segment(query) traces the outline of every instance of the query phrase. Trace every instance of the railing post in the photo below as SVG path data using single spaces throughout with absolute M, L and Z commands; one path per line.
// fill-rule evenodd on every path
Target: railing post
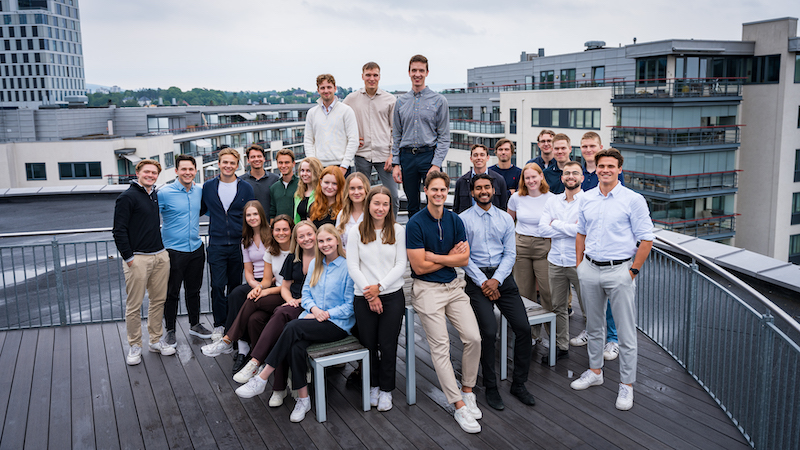
M 59 313 L 60 325 L 67 325 L 67 313 L 65 303 L 65 289 L 60 261 L 60 255 L 59 244 L 56 237 L 54 235 L 51 245 L 53 260 L 53 266 L 56 284 L 56 290 Z
M 759 374 L 758 391 L 756 405 L 756 429 L 759 433 L 755 436 L 750 436 L 757 448 L 770 448 L 771 446 L 768 434 L 769 417 L 771 409 L 771 399 L 770 392 L 773 369 L 774 351 L 774 335 L 771 329 L 770 325 L 774 323 L 774 318 L 768 310 L 761 318 L 760 330 L 761 334 L 759 339 L 761 348 L 759 354 Z
M 689 275 L 689 280 L 686 311 L 687 318 L 685 322 L 687 327 L 686 334 L 686 368 L 690 375 L 694 373 L 696 333 L 697 323 L 697 310 L 699 290 L 698 287 L 699 271 L 699 267 L 693 257 L 690 267 L 691 271 Z

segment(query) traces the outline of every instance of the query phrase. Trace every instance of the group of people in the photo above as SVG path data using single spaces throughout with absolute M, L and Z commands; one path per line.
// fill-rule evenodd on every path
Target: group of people
M 451 181 L 440 169 L 449 147 L 448 107 L 445 98 L 425 86 L 429 62 L 419 54 L 408 63 L 412 89 L 398 98 L 379 89 L 380 67 L 369 62 L 361 69 L 365 87 L 338 101 L 334 77 L 325 73 L 316 79 L 320 100 L 306 115 L 305 156 L 297 165 L 292 150 L 280 149 L 275 157 L 280 175 L 264 171 L 265 151 L 257 144 L 247 148 L 248 173 L 237 178 L 240 156 L 232 147 L 218 151 L 219 176 L 197 186 L 195 158 L 185 155 L 176 156 L 176 181 L 156 191 L 155 184 L 162 167 L 156 160 L 143 160 L 136 165 L 137 180 L 116 200 L 113 235 L 123 260 L 127 295 L 128 365 L 140 363 L 142 347 L 140 311 L 145 290 L 149 293 L 149 350 L 166 355 L 175 354 L 178 295 L 183 284 L 191 334 L 213 342 L 201 348 L 206 356 L 235 353 L 234 380 L 243 384 L 235 392 L 244 399 L 264 393 L 269 375 L 275 373 L 269 406 L 282 406 L 290 382 L 298 397 L 290 420 L 301 421 L 310 409 L 307 381 L 306 350 L 311 343 L 336 341 L 354 333 L 370 352 L 370 402 L 382 412 L 391 409 L 395 379 L 397 342 L 404 312 L 403 275 L 410 262 L 414 308 L 426 333 L 436 376 L 462 430 L 478 433 L 482 416 L 473 389 L 482 366 L 487 405 L 498 410 L 505 409 L 494 368 L 497 327 L 494 306 L 507 318 L 515 334 L 514 369 L 510 393 L 526 405 L 536 404 L 526 386 L 533 345 L 522 296 L 556 313 L 557 359 L 568 357 L 569 344 L 588 345 L 590 369 L 571 385 L 576 390 L 602 383 L 603 358 L 617 345 L 604 334 L 616 322 L 621 350 L 621 382 L 617 408 L 631 408 L 636 370 L 636 342 L 633 282 L 652 245 L 652 224 L 644 198 L 621 186 L 622 156 L 614 149 L 603 150 L 597 133 L 587 133 L 580 142 L 586 166 L 569 161 L 570 138 L 545 129 L 538 137 L 541 156 L 520 168 L 513 166 L 514 143 L 504 138 L 496 144 L 497 166 L 487 167 L 490 155 L 486 146 L 475 144 L 469 154 L 474 168 L 457 180 L 453 212 L 444 207 Z M 206 255 L 211 275 L 213 331 L 199 323 L 199 294 Z M 574 286 L 587 328 L 570 342 L 568 326 L 570 286 Z M 460 389 L 451 362 L 447 318 L 454 325 L 464 346 Z M 405 230 L 395 222 L 400 203 L 396 183 L 402 183 L 408 200 L 408 222 Z M 205 249 L 199 235 L 199 216 L 209 214 L 209 248 Z M 369 178 L 374 169 L 383 184 L 371 188 Z M 421 210 L 420 182 L 428 204 Z M 464 267 L 465 279 L 457 278 L 456 267 Z

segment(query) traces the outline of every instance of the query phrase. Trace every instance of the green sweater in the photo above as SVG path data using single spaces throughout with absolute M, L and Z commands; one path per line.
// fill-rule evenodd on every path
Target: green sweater
M 285 214 L 292 218 L 294 212 L 294 194 L 297 189 L 298 181 L 298 176 L 294 175 L 288 185 L 284 186 L 282 179 L 280 179 L 271 185 L 269 190 L 271 200 L 270 205 L 269 218 L 272 219 L 279 215 Z

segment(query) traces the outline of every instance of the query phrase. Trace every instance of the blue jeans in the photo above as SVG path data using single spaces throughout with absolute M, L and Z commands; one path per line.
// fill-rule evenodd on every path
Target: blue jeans
M 611 304 L 610 306 L 610 299 L 607 304 L 606 315 L 607 328 L 606 341 L 618 343 L 617 331 L 612 313 Z
M 421 186 L 424 182 L 427 173 L 430 169 L 435 151 L 429 151 L 422 153 L 413 154 L 409 151 L 400 149 L 400 163 L 402 170 L 402 174 L 403 188 L 407 198 L 407 210 L 409 219 L 421 209 L 421 205 L 419 193 L 421 192 Z
M 211 278 L 212 309 L 214 320 L 214 327 L 224 326 L 226 322 L 228 309 L 227 304 L 227 296 L 233 289 L 242 284 L 243 259 L 240 245 L 219 245 L 209 244 L 207 252 L 207 257 Z

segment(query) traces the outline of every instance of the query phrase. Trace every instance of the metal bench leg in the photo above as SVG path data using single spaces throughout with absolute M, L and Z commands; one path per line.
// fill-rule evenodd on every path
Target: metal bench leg
M 555 366 L 556 362 L 556 320 L 554 317 L 550 322 L 550 340 L 549 345 L 550 343 L 549 351 L 550 349 L 549 362 L 549 366 Z
M 406 329 L 406 392 L 407 402 L 410 406 L 416 403 L 416 390 L 415 351 L 415 335 L 414 318 L 415 312 L 412 306 L 407 306 L 405 315 Z
M 501 370 L 500 379 L 504 381 L 507 377 L 508 363 L 508 327 L 507 320 L 505 316 L 501 314 Z
M 362 391 L 363 411 L 370 411 L 371 407 L 370 400 L 370 358 L 368 352 L 362 360 Z
M 318 422 L 321 423 L 325 422 L 327 418 L 326 414 L 325 383 L 325 379 L 324 375 L 325 371 L 325 367 L 318 363 L 314 362 L 314 377 L 316 413 Z

